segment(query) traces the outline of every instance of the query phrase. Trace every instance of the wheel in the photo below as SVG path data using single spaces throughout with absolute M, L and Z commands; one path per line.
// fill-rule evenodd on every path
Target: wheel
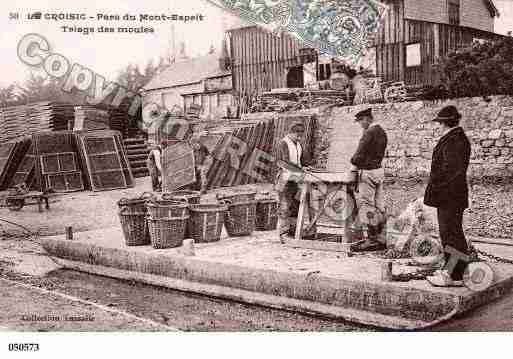
M 23 199 L 17 199 L 13 198 L 9 199 L 9 197 L 6 201 L 6 204 L 10 211 L 20 211 L 23 207 L 25 204 L 25 200 Z

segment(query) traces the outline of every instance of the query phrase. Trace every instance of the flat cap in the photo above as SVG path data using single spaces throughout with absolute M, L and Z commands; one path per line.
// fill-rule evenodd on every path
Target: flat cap
M 451 105 L 450 105 L 441 109 L 437 116 L 432 120 L 438 122 L 443 122 L 453 120 L 458 120 L 462 117 L 455 106 Z
M 361 119 L 363 117 L 372 117 L 372 108 L 368 108 L 366 109 L 361 111 L 357 113 L 356 113 L 355 117 L 355 121 L 357 121 Z

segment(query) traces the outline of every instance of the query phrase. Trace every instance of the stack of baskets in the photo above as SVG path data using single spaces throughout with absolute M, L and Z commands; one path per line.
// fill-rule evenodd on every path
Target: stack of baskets
M 225 217 L 228 207 L 223 204 L 189 204 L 190 216 L 190 234 L 196 243 L 204 243 L 215 242 L 220 240 L 222 228 L 225 223 Z
M 237 191 L 233 189 L 230 193 L 219 194 L 216 196 L 218 200 L 222 202 L 222 201 L 226 200 L 233 204 L 237 203 L 244 202 L 254 201 L 256 197 L 256 193 L 255 191 L 241 190 Z
M 225 223 L 226 230 L 229 236 L 241 236 L 250 235 L 255 230 L 256 222 L 256 203 L 255 199 L 256 195 L 256 191 L 246 190 L 238 190 L 232 189 L 229 193 L 219 194 L 216 196 L 219 202 L 225 204 L 227 208 Z
M 154 199 L 147 202 L 148 217 L 147 220 L 151 243 L 153 248 L 158 249 L 162 249 L 178 247 L 182 245 L 185 236 L 185 232 L 189 217 L 188 206 L 185 201 L 178 201 L 170 200 L 166 198 L 158 200 Z
M 229 236 L 244 236 L 251 235 L 255 230 L 262 231 L 268 231 L 276 229 L 278 220 L 278 201 L 268 196 L 256 199 L 256 191 L 233 191 L 229 193 L 217 196 L 218 203 L 200 204 L 200 193 L 195 191 L 176 191 L 169 193 L 164 193 L 160 199 L 151 194 L 144 194 L 140 197 L 132 199 L 121 199 L 118 203 L 120 220 L 127 246 L 146 245 L 150 244 L 156 249 L 172 248 L 182 246 L 184 238 L 193 238 L 196 243 L 205 243 L 220 241 L 223 225 Z
M 125 240 L 126 246 L 138 246 L 150 244 L 150 238 L 146 219 L 147 213 L 146 204 L 147 200 L 152 198 L 152 195 L 144 193 L 142 196 L 132 199 L 123 198 L 118 201 L 119 212 L 118 213 Z
M 233 203 L 228 200 L 224 200 L 228 207 L 225 224 L 228 235 L 233 236 L 244 236 L 249 235 L 254 232 L 256 224 L 256 201 L 242 201 Z
M 267 231 L 276 230 L 278 222 L 278 214 L 279 204 L 277 200 L 270 197 L 264 197 L 257 200 L 256 211 L 256 231 Z
M 201 193 L 198 191 L 178 190 L 180 191 L 175 191 L 167 193 L 162 193 L 162 198 L 167 200 L 174 201 L 181 201 L 189 205 L 195 205 L 200 204 Z M 185 236 L 186 238 L 190 238 L 192 234 L 192 219 L 190 219 L 186 227 Z
M 162 194 L 162 198 L 166 200 L 183 201 L 187 202 L 189 204 L 199 204 L 201 195 L 199 191 L 188 191 L 182 190 L 184 191 L 176 191 L 165 193 Z

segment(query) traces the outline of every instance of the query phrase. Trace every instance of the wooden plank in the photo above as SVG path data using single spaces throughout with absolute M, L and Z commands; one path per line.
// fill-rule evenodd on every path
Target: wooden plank
M 162 165 L 163 172 L 162 179 L 162 188 L 164 192 L 170 192 L 178 189 L 182 187 L 193 183 L 196 181 L 194 151 L 187 143 L 182 142 L 166 148 L 163 152 L 162 157 L 163 158 Z
M 396 42 L 400 43 L 404 43 L 404 1 L 402 1 L 398 4 L 397 19 L 398 24 L 397 37 Z
M 386 16 L 385 19 L 384 24 L 385 40 L 385 44 L 387 44 L 391 43 L 391 20 L 393 16 L 393 12 L 388 14 L 390 15 L 388 16 Z
M 306 214 L 307 206 L 306 199 L 307 201 L 307 194 L 310 190 L 311 185 L 309 184 L 311 183 L 305 182 L 301 188 L 300 197 L 300 202 L 297 220 L 296 225 L 296 230 L 294 239 L 298 241 L 302 239 L 303 225 L 305 214 Z
M 399 46 L 399 60 L 398 58 L 399 64 L 399 77 L 400 81 L 405 81 L 405 70 L 406 64 L 405 51 L 405 47 L 404 43 L 399 43 L 398 48 Z

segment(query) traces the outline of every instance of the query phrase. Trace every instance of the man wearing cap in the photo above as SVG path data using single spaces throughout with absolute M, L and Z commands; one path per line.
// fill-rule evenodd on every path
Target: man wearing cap
M 279 195 L 280 207 L 279 213 L 280 225 L 280 236 L 287 233 L 292 236 L 294 235 L 296 218 L 298 214 L 299 204 L 296 198 L 299 189 L 298 184 L 302 174 L 302 167 L 307 163 L 306 155 L 300 142 L 304 134 L 305 128 L 303 123 L 297 122 L 291 126 L 288 134 L 279 142 L 277 153 L 277 162 L 279 169 L 278 177 L 276 181 L 275 188 Z
M 359 171 L 358 196 L 358 210 L 360 222 L 367 227 L 368 240 L 363 244 L 353 250 L 377 250 L 384 249 L 386 245 L 378 241 L 378 235 L 385 219 L 385 209 L 383 188 L 384 176 L 384 171 L 382 164 L 388 142 L 386 133 L 380 125 L 374 122 L 371 108 L 358 112 L 355 116 L 355 120 L 364 130 L 357 149 L 350 161 L 352 165 L 352 171 Z
M 444 252 L 445 262 L 444 268 L 427 279 L 433 286 L 461 286 L 465 270 L 468 262 L 469 248 L 463 231 L 462 222 L 464 210 L 469 206 L 467 178 L 467 171 L 469 164 L 471 152 L 471 144 L 459 123 L 461 116 L 455 106 L 447 106 L 442 109 L 434 120 L 438 125 L 442 135 L 433 152 L 431 169 L 429 181 L 425 193 L 424 202 L 427 206 L 436 207 L 439 226 L 441 244 Z
M 166 147 L 168 142 L 162 141 L 161 145 L 153 145 L 149 153 L 146 161 L 147 167 L 149 171 L 150 176 L 152 185 L 152 191 L 161 191 L 162 179 L 162 163 L 161 159 L 162 155 L 162 149 Z

